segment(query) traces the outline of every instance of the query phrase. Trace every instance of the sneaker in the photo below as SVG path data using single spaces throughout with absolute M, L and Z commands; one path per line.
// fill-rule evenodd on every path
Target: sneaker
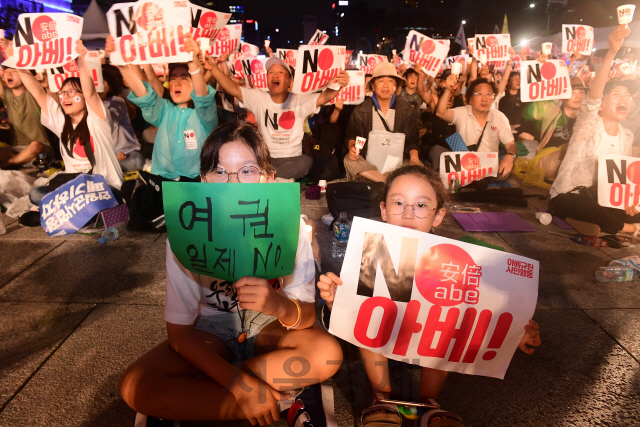
M 295 181 L 295 179 L 293 178 L 289 178 L 291 179 L 276 177 L 274 181 L 276 183 L 294 183 Z
M 327 214 L 322 216 L 321 221 L 324 224 L 329 226 L 333 223 L 334 219 L 334 218 L 331 213 L 329 213 Z
M 296 392 L 300 393 L 294 398 L 282 402 L 284 407 L 291 405 L 288 409 L 281 411 L 281 418 L 286 419 L 288 427 L 337 427 L 337 422 L 335 418 L 334 407 L 333 387 L 330 385 L 317 384 L 300 390 L 289 392 L 293 396 Z

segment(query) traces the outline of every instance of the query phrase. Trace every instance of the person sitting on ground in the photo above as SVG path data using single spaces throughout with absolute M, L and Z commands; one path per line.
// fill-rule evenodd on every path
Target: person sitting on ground
M 359 155 L 355 145 L 357 136 L 369 139 L 369 132 L 374 131 L 387 131 L 405 134 L 404 151 L 404 156 L 412 164 L 422 165 L 419 155 L 419 132 L 418 125 L 419 111 L 403 100 L 397 99 L 395 94 L 398 86 L 404 81 L 397 73 L 394 64 L 383 62 L 376 65 L 373 70 L 373 75 L 368 87 L 373 90 L 373 95 L 355 108 L 350 118 L 345 139 L 349 152 L 344 158 L 344 163 L 348 180 L 353 181 L 360 177 L 377 182 L 384 182 L 386 178 L 375 166 L 366 160 L 366 156 L 369 149 L 369 140 L 365 145 Z
M 313 161 L 310 155 L 303 154 L 302 142 L 304 134 L 303 130 L 305 119 L 311 115 L 319 112 L 320 107 L 336 97 L 340 89 L 348 85 L 350 76 L 342 69 L 333 82 L 340 84 L 338 90 L 326 88 L 322 93 L 294 94 L 289 91 L 294 80 L 289 66 L 279 58 L 271 57 L 266 62 L 268 92 L 257 89 L 239 86 L 217 66 L 210 66 L 213 75 L 225 92 L 237 98 L 256 117 L 256 122 L 266 141 L 276 170 L 276 180 L 292 181 L 304 177 L 312 167 Z M 217 62 L 212 58 L 208 58 L 210 64 Z
M 417 90 L 418 80 L 423 76 L 416 71 L 413 67 L 406 70 L 403 77 L 406 79 L 406 85 L 399 85 L 396 91 L 396 97 L 403 100 L 409 104 L 419 112 L 423 101 L 422 100 Z
M 613 79 L 607 82 L 610 66 L 625 37 L 632 31 L 624 25 L 619 25 L 609 36 L 609 48 L 596 74 L 588 94 L 582 105 L 573 128 L 573 134 L 569 143 L 565 157 L 559 169 L 558 174 L 550 190 L 551 200 L 548 208 L 552 214 L 564 219 L 581 233 L 587 235 L 598 235 L 601 231 L 612 234 L 622 232 L 638 235 L 640 231 L 640 220 L 637 216 L 638 210 L 632 206 L 626 206 L 624 210 L 600 206 L 597 201 L 598 157 L 609 154 L 632 156 L 633 133 L 621 125 L 633 105 L 633 95 L 639 91 L 639 84 L 632 80 Z
M 126 403 L 139 413 L 149 416 L 144 425 L 151 426 L 150 417 L 174 420 L 248 420 L 254 425 L 271 424 L 280 418 L 281 411 L 289 408 L 283 400 L 292 399 L 288 404 L 291 408 L 284 418 L 291 418 L 290 425 L 301 425 L 304 420 L 316 426 L 322 426 L 324 421 L 307 412 L 310 404 L 307 390 L 319 393 L 318 386 L 307 388 L 298 397 L 296 389 L 315 385 L 335 375 L 342 362 L 342 350 L 336 339 L 315 324 L 315 267 L 313 253 L 305 223 L 300 219 L 298 243 L 293 273 L 276 280 L 274 285 L 262 278 L 244 277 L 233 283 L 194 273 L 183 266 L 172 252 L 170 241 L 166 243 L 167 294 L 165 316 L 168 338 L 134 362 L 124 373 L 120 385 L 120 392 Z M 208 137 L 202 150 L 200 163 L 202 187 L 212 183 L 271 183 L 274 179 L 274 171 L 265 140 L 256 127 L 246 122 L 224 122 Z M 291 360 L 304 361 L 305 371 L 287 369 Z
M 444 206 L 447 192 L 440 177 L 433 169 L 415 165 L 407 165 L 390 172 L 384 187 L 380 207 L 383 221 L 389 224 L 414 229 L 428 234 L 441 224 L 446 214 Z M 387 400 L 393 392 L 389 375 L 388 359 L 384 356 L 363 348 L 358 348 L 374 396 L 379 393 Z M 374 403 L 362 413 L 362 427 L 378 426 L 399 427 L 402 423 L 402 418 L 396 405 L 377 402 L 374 397 Z M 420 382 L 420 399 L 422 403 L 431 403 L 430 399 L 437 399 L 449 372 L 430 368 L 422 367 Z M 320 291 L 320 295 L 326 302 L 321 313 L 324 326 L 328 327 L 336 290 L 343 282 L 336 274 L 329 272 L 320 276 L 317 286 Z M 438 426 L 461 427 L 463 422 L 458 416 L 448 412 L 435 410 L 428 412 L 422 416 L 417 425 L 424 427 L 434 427 Z M 541 344 L 539 326 L 531 319 L 519 344 L 520 349 L 527 354 L 532 354 L 535 348 Z
M 505 115 L 492 107 L 496 89 L 495 83 L 483 78 L 476 79 L 471 82 L 465 94 L 468 105 L 451 109 L 447 107 L 450 96 L 457 82 L 457 76 L 451 75 L 446 80 L 446 88 L 438 103 L 436 114 L 445 121 L 456 125 L 456 130 L 461 136 L 469 151 L 486 152 L 499 152 L 499 143 L 503 143 L 508 152 L 499 164 L 498 179 L 506 179 L 512 169 L 517 154 L 517 150 L 509 122 Z M 436 145 L 429 151 L 429 157 L 435 169 L 439 171 L 440 155 L 447 150 L 440 145 Z

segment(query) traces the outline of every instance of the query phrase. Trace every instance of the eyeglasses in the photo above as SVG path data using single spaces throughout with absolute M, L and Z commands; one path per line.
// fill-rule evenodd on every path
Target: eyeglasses
M 411 206 L 413 210 L 413 213 L 417 218 L 424 219 L 429 217 L 432 211 L 434 211 L 437 209 L 431 207 L 429 203 L 420 201 L 413 204 L 406 204 L 400 199 L 395 198 L 391 202 L 387 207 L 388 211 L 395 215 L 402 215 L 405 211 L 407 206 Z
M 220 167 L 213 169 L 210 173 L 211 178 L 212 182 L 217 183 L 225 183 L 229 182 L 231 175 L 235 174 L 239 182 L 244 183 L 258 183 L 260 179 L 264 172 L 253 166 L 244 166 L 236 172 L 227 172 L 224 168 Z
M 61 99 L 68 95 L 69 98 L 73 97 L 77 94 L 81 94 L 83 92 L 75 90 L 71 89 L 72 90 L 63 91 L 59 91 L 58 93 L 58 97 Z
M 479 92 L 472 94 L 477 97 L 492 98 L 494 98 L 494 93 L 482 93 Z

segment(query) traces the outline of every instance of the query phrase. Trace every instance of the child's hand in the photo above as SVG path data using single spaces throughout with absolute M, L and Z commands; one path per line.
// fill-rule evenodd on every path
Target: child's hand
M 326 301 L 327 306 L 331 311 L 334 300 L 337 287 L 338 286 L 343 284 L 343 282 L 338 276 L 331 272 L 329 272 L 325 275 L 321 275 L 317 284 L 317 286 L 320 291 L 320 297 Z
M 76 43 L 75 51 L 79 54 L 79 58 L 81 59 L 85 59 L 84 58 L 88 52 L 88 49 L 86 48 L 81 40 L 77 40 Z
M 261 426 L 273 424 L 273 422 L 279 420 L 280 416 L 277 405 L 277 401 L 288 399 L 290 395 L 279 392 L 260 380 L 244 373 L 239 380 L 240 384 L 236 384 L 230 388 L 230 392 L 234 395 L 236 401 L 252 425 L 260 424 Z
M 266 279 L 255 277 L 243 277 L 236 282 L 235 286 L 237 290 L 237 296 L 239 305 L 241 309 L 247 309 L 278 317 L 279 311 L 281 307 L 281 303 L 284 297 L 280 294 L 268 283 Z
M 530 320 L 528 325 L 524 327 L 526 331 L 519 345 L 520 350 L 521 350 L 527 354 L 532 354 L 535 349 L 531 347 L 538 347 L 541 343 L 539 328 L 539 326 L 534 320 Z
M 113 36 L 109 35 L 106 39 L 105 48 L 105 56 L 113 52 L 115 52 L 115 42 Z

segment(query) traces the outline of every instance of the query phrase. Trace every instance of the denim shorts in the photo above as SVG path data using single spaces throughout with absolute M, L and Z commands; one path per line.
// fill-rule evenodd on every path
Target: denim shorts
M 238 343 L 238 337 L 243 334 L 239 312 L 224 312 L 219 314 L 208 316 L 200 316 L 195 323 L 195 328 L 209 333 L 216 336 L 224 341 L 227 346 L 232 350 L 234 359 L 232 360 L 232 364 L 244 361 L 253 358 L 255 355 L 254 348 L 255 340 L 262 329 L 272 322 L 277 320 L 276 317 L 250 310 L 245 310 L 244 320 L 247 337 L 243 343 Z

